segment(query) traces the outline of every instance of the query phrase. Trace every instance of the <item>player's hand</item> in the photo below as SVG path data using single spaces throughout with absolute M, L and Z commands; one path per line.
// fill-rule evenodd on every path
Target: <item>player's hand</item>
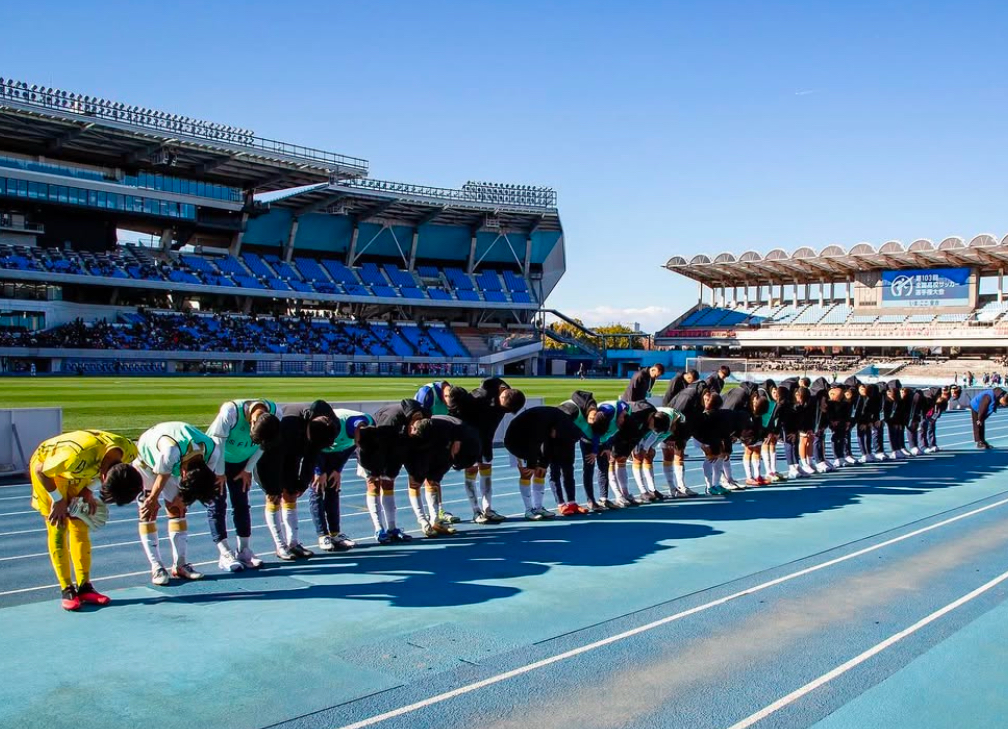
M 327 481 L 327 477 L 323 474 L 319 473 L 314 475 L 310 486 L 315 490 L 316 493 L 321 495 L 325 488 Z
M 151 521 L 156 517 L 158 509 L 158 505 L 156 500 L 148 498 L 141 502 L 139 509 L 140 518 L 146 521 Z
M 238 479 L 241 483 L 244 492 L 248 492 L 251 486 L 252 476 L 251 472 L 243 471 L 238 474 Z
M 596 455 L 594 454 L 588 454 L 586 457 L 586 463 L 590 465 L 593 465 L 596 461 Z
M 334 489 L 338 491 L 341 485 L 341 475 L 339 471 L 334 471 L 329 474 L 328 479 L 329 486 Z
M 88 489 L 83 489 L 79 495 L 88 507 L 88 512 L 91 516 L 95 513 L 98 504 L 92 492 Z
M 49 523 L 55 526 L 63 526 L 67 518 L 68 506 L 67 499 L 65 498 L 53 503 L 47 518 Z
M 226 476 L 222 474 L 223 475 L 216 476 L 215 481 L 220 495 L 224 495 L 226 488 Z

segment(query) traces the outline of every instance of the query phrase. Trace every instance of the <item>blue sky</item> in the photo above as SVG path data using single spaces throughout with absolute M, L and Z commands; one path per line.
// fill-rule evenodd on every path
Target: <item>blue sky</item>
M 19 3 L 15 14 L 5 13 L 0 74 L 253 129 L 259 134 L 369 158 L 374 177 L 450 186 L 477 179 L 555 186 L 567 238 L 568 271 L 550 303 L 599 324 L 619 318 L 658 328 L 695 301 L 696 286 L 659 268 L 672 255 L 873 242 L 1008 232 L 1008 75 L 1008 50 L 1003 37 L 1008 7 L 994 3 L 747 3 L 445 2 L 303 3 L 101 3 L 100 10 L 80 3 Z

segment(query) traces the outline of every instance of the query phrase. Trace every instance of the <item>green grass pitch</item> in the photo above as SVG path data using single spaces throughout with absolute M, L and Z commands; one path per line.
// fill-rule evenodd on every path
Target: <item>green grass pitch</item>
M 85 377 L 0 378 L 0 407 L 63 407 L 64 429 L 105 429 L 134 439 L 155 422 L 181 420 L 206 428 L 224 401 L 260 397 L 282 402 L 302 402 L 320 398 L 332 401 L 395 400 L 413 395 L 419 387 L 432 379 L 421 377 L 173 377 L 150 378 Z M 507 381 L 531 397 L 544 397 L 547 405 L 556 405 L 568 398 L 575 389 L 591 390 L 598 400 L 616 399 L 626 386 L 627 379 L 581 380 L 574 378 L 526 378 L 506 377 Z M 452 383 L 468 388 L 477 386 L 480 380 L 475 378 L 451 378 Z M 664 392 L 666 382 L 663 378 L 656 387 L 655 394 Z

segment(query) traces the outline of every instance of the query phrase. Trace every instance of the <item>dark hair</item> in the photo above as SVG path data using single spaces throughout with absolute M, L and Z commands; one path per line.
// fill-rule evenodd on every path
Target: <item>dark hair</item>
M 694 382 L 700 379 L 700 373 L 695 369 L 691 369 L 684 374 L 689 374 L 692 378 Z
M 806 388 L 810 387 L 811 383 L 810 378 L 806 377 L 800 377 L 798 381 L 799 386 Z
M 656 432 L 663 433 L 667 432 L 671 426 L 671 418 L 667 413 L 659 412 L 654 415 L 654 428 Z
M 429 418 L 423 418 L 415 423 L 415 425 L 407 430 L 406 435 L 411 438 L 414 435 L 419 438 L 425 438 L 432 425 L 432 420 Z
M 331 446 L 335 440 L 337 433 L 336 425 L 330 417 L 326 416 L 318 416 L 309 421 L 307 427 L 307 438 L 309 443 L 312 447 L 321 449 Z
M 651 366 L 659 370 L 659 374 L 664 374 L 665 370 L 665 368 L 663 364 L 659 363 L 656 363 Z
M 723 377 L 728 377 L 731 373 L 731 368 L 725 365 L 720 366 L 718 372 Z
M 756 416 L 761 416 L 766 414 L 769 410 L 769 399 L 764 395 L 759 395 L 755 397 L 755 402 L 753 406 L 753 414 Z
M 601 411 L 596 411 L 597 413 L 594 421 L 591 425 L 591 430 L 594 435 L 601 436 L 605 434 L 608 430 L 610 425 L 609 416 Z
M 722 407 L 723 401 L 721 397 L 718 393 L 713 390 L 708 390 L 704 392 L 711 394 L 710 405 L 710 409 L 717 409 Z
M 143 480 L 138 470 L 131 465 L 120 462 L 109 468 L 99 494 L 101 501 L 107 504 L 114 504 L 118 506 L 123 506 L 136 500 L 143 489 Z
M 796 403 L 800 399 L 807 402 L 811 396 L 810 390 L 804 386 L 800 386 L 794 390 L 794 399 Z
M 250 435 L 252 443 L 256 445 L 264 445 L 272 442 L 280 435 L 280 421 L 278 417 L 271 413 L 266 413 L 258 418 L 250 429 Z
M 468 395 L 468 391 L 464 388 L 460 386 L 452 385 L 444 401 L 449 405 L 449 409 L 457 409 L 461 403 Z
M 206 504 L 213 500 L 218 492 L 215 474 L 205 463 L 201 462 L 183 470 L 179 482 L 179 494 L 187 506 L 199 501 Z
M 504 409 L 513 414 L 517 413 L 525 406 L 526 400 L 525 394 L 521 391 L 513 388 L 509 388 L 500 393 L 499 400 L 501 405 Z

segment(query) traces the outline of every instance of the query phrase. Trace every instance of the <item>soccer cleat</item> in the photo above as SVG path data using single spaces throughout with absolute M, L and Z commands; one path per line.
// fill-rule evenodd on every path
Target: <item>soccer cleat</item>
M 556 517 L 555 513 L 544 508 L 540 507 L 540 508 L 533 510 L 542 516 L 543 519 L 547 520 L 552 519 Z
M 767 478 L 770 483 L 778 483 L 786 481 L 786 477 L 776 471 L 769 473 Z
M 853 465 L 857 463 L 857 461 L 852 455 L 848 455 L 844 457 L 844 462 L 848 465 Z
M 282 546 L 277 548 L 275 553 L 278 559 L 285 561 L 293 561 L 297 558 L 292 551 L 286 546 Z
M 912 456 L 911 451 L 904 447 L 902 448 L 901 448 L 899 452 L 903 454 L 903 456 L 909 457 L 911 454 Z
M 484 525 L 493 523 L 485 513 L 479 512 L 474 515 L 473 522 L 477 524 L 482 524 Z
M 533 509 L 527 509 L 524 515 L 524 518 L 529 521 L 540 521 L 544 519 L 544 518 L 537 510 Z
M 166 569 L 162 565 L 158 565 L 152 568 L 151 579 L 153 585 L 160 586 L 167 586 L 170 581 L 169 575 Z
M 375 538 L 377 543 L 381 545 L 386 545 L 392 542 L 388 532 L 384 529 L 380 529 L 375 532 Z
M 938 446 L 933 444 L 932 448 L 932 452 L 938 452 L 942 449 Z
M 318 538 L 318 543 L 319 549 L 325 552 L 336 552 L 336 547 L 331 536 L 327 535 L 323 535 Z
M 771 482 L 769 478 L 762 476 L 758 476 L 754 479 L 758 486 L 765 486 L 770 484 Z
M 588 501 L 588 508 L 591 513 L 601 513 L 607 511 L 607 508 L 602 503 L 595 501 Z
M 485 515 L 493 524 L 501 523 L 507 520 L 507 517 L 496 512 L 492 509 L 489 508 L 484 510 Z
M 862 455 L 861 457 L 857 459 L 857 462 L 861 464 L 865 464 L 869 462 L 869 457 L 865 455 Z
M 314 552 L 309 550 L 299 543 L 295 543 L 289 546 L 289 550 L 295 557 L 302 558 L 309 558 L 314 556 Z
M 229 551 L 220 555 L 218 561 L 218 566 L 222 571 L 229 572 L 240 572 L 244 567 L 241 562 L 237 559 L 233 553 Z
M 834 458 L 831 464 L 833 470 L 842 468 L 845 462 L 838 458 Z
M 820 462 L 815 465 L 814 469 L 817 473 L 822 474 L 827 473 L 828 467 L 825 462 Z
M 249 547 L 245 547 L 237 552 L 237 558 L 246 569 L 260 569 L 263 565 L 263 560 L 256 556 L 254 552 Z
M 74 587 L 71 585 L 61 591 L 61 606 L 64 610 L 71 611 L 76 611 L 80 609 L 82 605 L 82 602 Z
M 193 581 L 203 580 L 204 576 L 203 573 L 198 572 L 192 565 L 193 564 L 186 564 L 173 566 L 171 570 L 171 576 L 179 579 Z
M 914 447 L 909 450 L 909 455 L 913 456 L 917 456 L 920 455 L 921 451 L 918 447 Z
M 447 522 L 452 524 L 461 522 L 461 518 L 456 516 L 449 512 L 445 511 L 442 509 L 438 511 L 437 517 L 437 521 L 442 522 Z
M 622 499 L 624 500 L 626 506 L 630 506 L 632 507 L 639 506 L 640 502 L 631 495 L 628 495 Z
M 808 475 L 814 475 L 816 471 L 809 463 L 804 463 L 799 466 L 799 472 Z
M 977 443 L 977 448 L 980 449 L 987 450 L 985 449 L 990 449 L 993 447 L 988 443 L 984 441 Z
M 893 451 L 888 454 L 888 460 L 894 460 L 892 461 L 898 460 L 902 458 L 902 454 L 897 451 Z
M 434 524 L 428 522 L 420 524 L 420 530 L 425 538 L 436 538 L 440 533 Z
M 352 539 L 344 533 L 340 532 L 333 536 L 331 535 L 334 544 L 339 551 L 346 551 L 355 548 L 357 545 L 356 541 Z
M 581 504 L 573 503 L 574 514 L 579 515 L 585 515 L 591 512 L 590 510 L 584 506 L 580 505 Z
M 80 585 L 77 591 L 77 595 L 81 603 L 92 604 L 103 606 L 110 603 L 111 599 L 107 596 L 98 592 L 89 581 Z
M 577 514 L 577 511 L 575 505 L 571 503 L 563 503 L 558 506 L 557 513 L 561 516 L 571 516 Z
M 789 465 L 788 470 L 788 475 L 787 473 L 788 478 L 798 478 L 799 474 L 798 465 Z
M 760 485 L 760 481 L 754 478 L 747 478 L 745 481 L 745 485 L 748 487 L 756 487 Z
M 650 491 L 652 502 L 662 502 L 667 499 L 664 494 L 658 491 Z
M 622 508 L 622 506 L 611 500 L 607 498 L 600 502 L 604 506 L 606 510 L 613 510 Z
M 457 531 L 450 521 L 437 521 L 432 526 L 438 535 L 453 535 L 457 533 Z
M 398 528 L 392 528 L 387 534 L 387 538 L 394 543 L 403 543 L 412 541 L 413 537 Z
M 877 462 L 882 462 L 888 459 L 884 452 L 878 452 L 874 454 L 874 457 Z
M 926 447 L 923 452 L 926 454 L 932 454 L 936 452 L 938 448 L 932 447 Z

